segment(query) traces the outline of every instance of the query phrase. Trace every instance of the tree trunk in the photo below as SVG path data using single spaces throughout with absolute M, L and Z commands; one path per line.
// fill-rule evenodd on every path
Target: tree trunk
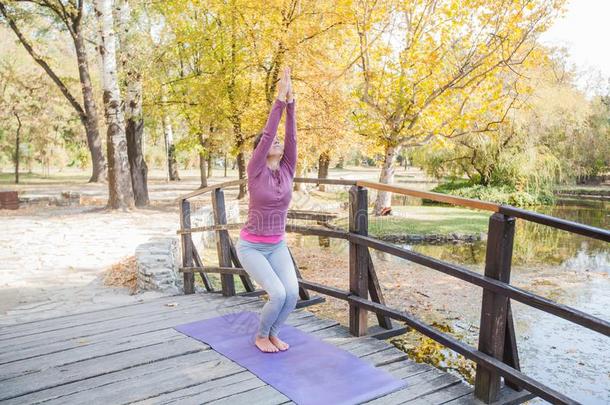
M 19 177 L 20 145 L 20 133 L 22 126 L 21 120 L 18 114 L 14 111 L 13 110 L 13 114 L 16 118 L 18 123 L 17 131 L 16 132 L 15 153 L 15 157 L 14 161 L 15 169 L 15 184 L 19 184 Z
M 323 179 L 327 179 L 329 170 L 330 160 L 330 151 L 327 150 L 322 152 L 319 156 L 318 167 L 318 173 L 317 177 Z M 325 191 L 325 184 L 319 184 L 319 191 Z
M 142 138 L 143 134 L 144 123 L 142 113 L 142 86 L 141 77 L 138 73 L 136 77 L 128 78 L 126 112 L 126 127 L 127 149 L 135 203 L 139 207 L 148 206 L 150 202 L 147 184 L 147 174 L 148 170 L 147 165 L 144 159 L 142 147 L 143 142 Z
M 243 151 L 240 151 L 237 156 L 236 159 L 238 170 L 239 179 L 246 179 L 246 166 L 245 159 Z M 247 193 L 246 184 L 241 184 L 239 189 L 239 193 L 236 199 L 241 199 L 245 197 Z
M 203 134 L 200 133 L 198 136 L 200 144 L 203 147 L 199 153 L 199 159 L 200 177 L 201 181 L 200 188 L 208 187 L 207 179 L 208 177 L 206 172 L 207 162 L 208 153 L 206 147 L 206 143 Z
M 246 165 L 245 158 L 243 150 L 245 142 L 243 135 L 241 131 L 241 120 L 237 115 L 233 120 L 233 129 L 235 142 L 235 146 L 238 152 L 236 160 L 237 165 L 238 169 L 238 179 L 246 179 Z M 246 184 L 241 184 L 239 190 L 238 194 L 237 199 L 241 199 L 246 196 L 247 192 Z
M 212 175 L 213 163 L 213 156 L 211 152 L 208 153 L 207 162 L 207 176 L 209 179 Z
M 176 146 L 174 143 L 174 133 L 172 129 L 172 124 L 169 124 L 166 128 L 165 137 L 167 144 L 167 159 L 169 167 L 169 177 L 170 181 L 180 181 L 180 173 L 178 173 L 178 163 L 176 160 Z
M 127 149 L 127 141 L 125 131 L 125 120 L 118 86 L 114 27 L 113 26 L 112 0 L 94 0 L 95 15 L 98 21 L 99 31 L 101 39 L 99 49 L 102 61 L 103 97 L 107 130 L 108 179 L 109 189 L 109 198 L 107 207 L 114 209 L 129 209 L 134 207 L 134 198 Z
M 88 60 L 84 35 L 82 31 L 82 22 L 76 28 L 74 43 L 77 59 L 79 76 L 83 95 L 83 104 L 85 112 L 84 123 L 88 145 L 90 151 L 92 163 L 92 174 L 88 182 L 103 182 L 107 181 L 107 167 L 106 160 L 103 154 L 102 145 L 98 122 L 98 111 L 94 95 L 89 71 Z
M 199 165 L 201 182 L 200 183 L 200 188 L 203 188 L 208 186 L 207 179 L 207 169 L 206 171 L 207 164 L 206 157 L 204 152 L 200 152 L 199 155 Z
M 206 158 L 207 169 L 206 178 L 210 178 L 212 176 L 213 160 L 212 146 L 211 146 L 213 142 L 214 132 L 218 130 L 213 124 L 210 124 L 209 129 L 209 134 L 205 142 Z
M 379 181 L 380 183 L 389 184 L 393 183 L 394 179 L 394 163 L 395 157 L 400 151 L 400 147 L 388 145 L 385 148 L 384 160 L 380 175 Z M 391 207 L 391 192 L 383 191 L 378 191 L 374 207 L 374 215 L 379 216 L 383 208 Z
M 225 151 L 224 158 L 224 175 L 225 179 L 227 176 L 227 172 L 228 166 L 227 168 L 228 163 L 228 159 L 227 154 Z
M 143 131 L 144 125 L 142 113 L 142 78 L 140 70 L 135 61 L 135 39 L 131 30 L 131 10 L 127 0 L 119 0 L 116 10 L 119 22 L 118 27 L 121 50 L 121 65 L 124 73 L 126 86 L 125 109 L 127 150 L 134 197 L 136 206 L 141 207 L 150 205 L 147 184 L 147 175 L 148 169 L 144 159 L 142 147 L 143 143 Z
M 168 174 L 170 181 L 179 181 L 180 179 L 176 157 L 175 146 L 173 138 L 173 130 L 171 122 L 166 113 L 164 109 L 162 114 L 163 127 L 166 149 L 166 154 Z
M 295 177 L 304 177 L 304 168 L 302 164 L 298 162 L 297 163 L 296 172 Z M 293 185 L 293 191 L 304 191 L 305 187 L 304 183 L 300 183 L 294 182 Z

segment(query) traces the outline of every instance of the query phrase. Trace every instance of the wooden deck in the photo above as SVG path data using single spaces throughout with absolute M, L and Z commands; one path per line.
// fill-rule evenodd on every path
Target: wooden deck
M 277 404 L 294 403 L 285 396 L 242 367 L 211 349 L 208 345 L 184 335 L 172 329 L 175 325 L 248 309 L 258 311 L 265 303 L 258 297 L 235 296 L 227 298 L 215 293 L 166 297 L 142 303 L 34 321 L 0 328 L 0 403 L 5 405 L 38 403 L 53 404 L 157 404 L 161 403 L 194 404 L 208 403 L 221 404 Z M 404 353 L 384 341 L 368 337 L 359 338 L 351 337 L 347 328 L 332 320 L 320 319 L 305 309 L 295 309 L 288 319 L 287 323 L 344 349 L 408 382 L 408 388 L 368 402 L 370 404 L 447 404 L 480 403 L 473 399 L 472 389 L 458 378 L 428 365 L 412 362 Z M 524 399 L 522 392 L 514 399 L 516 404 Z M 503 398 L 510 400 L 515 391 L 510 391 Z

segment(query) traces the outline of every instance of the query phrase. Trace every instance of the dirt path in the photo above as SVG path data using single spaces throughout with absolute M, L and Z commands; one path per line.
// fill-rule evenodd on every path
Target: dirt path
M 45 209 L 24 209 L 10 215 L 3 211 L 1 218 L 3 231 L 0 235 L 0 289 L 2 296 L 0 303 L 0 323 L 4 324 L 42 318 L 107 306 L 124 304 L 159 296 L 155 291 L 131 296 L 126 288 L 109 287 L 103 284 L 104 273 L 112 265 L 133 254 L 137 245 L 148 241 L 150 237 L 171 235 L 175 232 L 178 216 L 177 211 L 146 209 L 130 213 L 106 211 L 99 207 L 76 207 L 68 208 L 50 207 Z

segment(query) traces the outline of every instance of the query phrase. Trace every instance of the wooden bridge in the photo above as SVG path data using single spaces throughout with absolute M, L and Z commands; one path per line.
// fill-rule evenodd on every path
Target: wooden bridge
M 296 178 L 295 182 L 331 184 L 349 186 L 349 230 L 343 231 L 317 226 L 287 225 L 287 231 L 346 240 L 349 244 L 349 290 L 343 290 L 302 279 L 295 262 L 300 286 L 300 300 L 287 323 L 344 349 L 408 382 L 407 388 L 367 402 L 371 404 L 420 404 L 519 403 L 536 396 L 554 403 L 572 404 L 576 401 L 521 372 L 510 300 L 516 300 L 610 337 L 610 324 L 606 321 L 510 285 L 510 273 L 515 221 L 519 218 L 609 242 L 609 231 L 502 205 L 362 181 L 330 180 Z M 69 404 L 98 403 L 125 404 L 180 403 L 246 403 L 277 404 L 292 403 L 289 399 L 245 369 L 203 344 L 172 329 L 176 325 L 247 309 L 259 311 L 264 304 L 259 297 L 264 291 L 256 289 L 240 264 L 228 231 L 239 228 L 242 224 L 227 224 L 223 189 L 242 185 L 246 179 L 214 185 L 180 197 L 182 258 L 185 295 L 161 298 L 154 301 L 12 325 L 0 329 L 0 403 L 5 404 L 46 403 Z M 482 274 L 389 244 L 368 236 L 368 188 L 388 191 L 492 212 L 489 223 L 485 272 Z M 386 305 L 368 249 L 376 249 L 425 266 L 483 288 L 479 342 L 478 348 L 474 348 L 426 324 L 409 313 Z M 428 365 L 412 362 L 404 353 L 382 339 L 402 334 L 406 328 L 395 325 L 392 321 L 400 321 L 478 364 L 474 389 L 458 378 Z M 305 308 L 324 301 L 324 296 L 311 296 L 311 291 L 349 302 L 349 327 L 313 315 Z M 218 266 L 206 266 L 193 243 L 192 233 L 210 230 L 216 231 Z M 191 227 L 191 198 L 211 193 L 215 226 Z M 291 218 L 309 219 L 322 223 L 330 218 L 326 214 L 290 211 Z M 214 291 L 208 273 L 220 273 L 221 290 Z M 195 274 L 199 274 L 207 292 L 195 295 Z M 367 326 L 367 310 L 375 313 L 379 325 Z M 236 293 L 234 275 L 239 275 L 246 292 Z
M 24 323 L 0 329 L 0 401 L 3 405 L 28 404 L 149 404 L 289 404 L 294 402 L 258 378 L 252 373 L 213 350 L 209 346 L 171 329 L 176 325 L 248 309 L 259 312 L 264 303 L 259 297 L 236 296 L 228 297 L 213 293 L 166 297 L 147 302 Z M 461 404 L 472 403 L 472 389 L 455 376 L 443 372 L 431 366 L 408 360 L 406 354 L 388 343 L 368 336 L 353 337 L 346 327 L 333 320 L 318 318 L 301 307 L 291 313 L 286 323 L 343 349 L 407 382 L 409 388 L 369 402 L 373 404 L 424 403 L 442 403 Z

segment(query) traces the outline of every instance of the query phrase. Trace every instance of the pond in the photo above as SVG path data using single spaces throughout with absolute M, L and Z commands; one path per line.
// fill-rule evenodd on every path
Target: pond
M 589 404 L 608 404 L 610 400 L 610 339 L 598 333 L 514 301 L 513 306 L 522 371 L 581 402 Z M 512 282 L 528 290 L 528 282 L 535 273 L 543 273 L 552 288 L 543 296 L 606 320 L 610 319 L 610 245 L 605 242 L 578 236 L 527 221 L 517 220 L 512 273 Z M 572 201 L 560 201 L 555 207 L 538 207 L 534 211 L 606 229 L 610 226 L 610 204 L 606 202 L 585 202 Z M 405 247 L 421 253 L 464 265 L 483 272 L 486 242 L 476 242 L 471 244 L 451 245 L 417 245 Z M 542 403 L 546 401 L 535 400 L 530 403 Z
M 516 229 L 511 284 L 606 320 L 610 320 L 610 244 L 518 219 Z M 581 402 L 589 404 L 610 404 L 610 339 L 598 333 L 512 300 L 513 314 L 517 336 L 521 368 L 524 373 Z M 436 272 L 386 254 L 374 252 L 373 257 L 377 268 L 400 268 L 405 272 L 392 276 L 392 283 L 397 278 L 405 278 L 399 286 L 404 295 L 410 288 L 430 300 L 430 310 L 446 315 L 444 321 L 462 332 L 461 338 L 476 348 L 480 314 L 481 290 Z M 486 241 L 469 243 L 401 245 L 408 249 L 449 262 L 460 264 L 482 274 L 484 268 Z M 606 229 L 610 223 L 610 203 L 601 201 L 590 202 L 565 200 L 552 207 L 535 207 L 534 211 Z M 331 255 L 345 255 L 347 248 L 346 242 L 333 240 L 324 247 L 319 247 L 318 237 L 303 237 L 302 246 L 315 247 Z M 387 301 L 390 306 L 406 306 L 407 295 Z M 537 398 L 529 403 L 546 403 Z M 417 279 L 417 274 L 426 272 L 424 277 Z M 465 284 L 458 290 L 454 285 Z M 428 289 L 424 284 L 435 284 Z

